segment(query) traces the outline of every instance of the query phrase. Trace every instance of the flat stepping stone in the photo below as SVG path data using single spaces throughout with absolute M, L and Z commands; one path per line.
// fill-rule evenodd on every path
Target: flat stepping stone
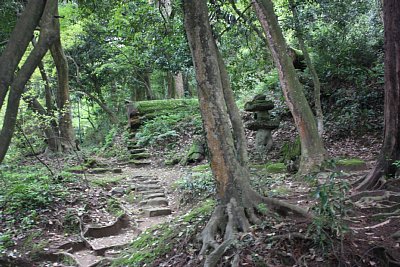
M 151 155 L 148 153 L 145 152 L 141 153 L 131 154 L 130 159 L 134 160 L 145 159 L 149 158 Z
M 140 201 L 139 205 L 142 206 L 146 206 L 144 205 L 151 206 L 168 206 L 168 200 L 164 197 L 159 197 L 155 198 L 149 199 L 141 201 Z
M 163 188 L 159 185 L 149 184 L 146 185 L 136 185 L 135 190 L 139 192 L 143 191 L 154 190 L 158 190 Z
M 141 153 L 146 152 L 146 149 L 144 148 L 130 148 L 129 150 L 131 154 L 137 154 Z
M 153 193 L 151 194 L 145 195 L 142 197 L 146 200 L 147 199 L 152 199 L 156 198 L 165 197 L 165 194 L 163 193 Z
M 147 185 L 154 184 L 152 185 L 157 184 L 161 181 L 157 180 L 149 180 L 145 181 L 140 181 L 140 185 Z
M 106 236 L 106 237 L 92 239 L 87 241 L 90 244 L 94 251 L 104 251 L 107 249 L 113 248 L 121 246 L 128 244 L 139 235 L 139 231 L 134 229 L 129 229 L 131 230 L 121 232 L 119 235 Z
M 134 165 L 139 167 L 140 166 L 146 166 L 151 164 L 151 161 L 145 160 L 132 159 L 127 163 L 131 164 L 135 164 Z
M 155 194 L 160 193 L 164 194 L 164 189 L 162 188 L 158 189 L 156 189 L 150 190 L 140 191 L 139 193 L 143 195 L 143 196 Z
M 172 212 L 170 208 L 166 207 L 161 207 L 163 208 L 150 208 L 144 209 L 144 212 L 147 217 L 152 217 L 163 216 L 170 215 Z

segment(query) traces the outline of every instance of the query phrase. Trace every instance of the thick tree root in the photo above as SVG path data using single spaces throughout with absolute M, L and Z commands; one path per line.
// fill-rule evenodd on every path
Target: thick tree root
M 235 198 L 231 198 L 230 202 L 225 205 L 220 205 L 216 207 L 208 223 L 198 237 L 203 242 L 200 254 L 202 256 L 206 256 L 204 267 L 212 267 L 217 265 L 219 261 L 226 252 L 233 247 L 235 243 L 238 239 L 240 234 L 248 232 L 252 224 L 258 224 L 262 221 L 256 214 L 257 206 L 262 203 L 267 205 L 268 207 L 286 215 L 290 213 L 306 218 L 312 218 L 312 215 L 307 211 L 296 206 L 279 200 L 263 197 L 250 190 L 244 199 L 245 203 L 241 202 L 239 205 Z M 236 254 L 231 263 L 231 266 L 239 266 L 239 258 Z M 291 238 L 289 235 L 282 238 Z M 306 238 L 303 236 L 297 238 Z

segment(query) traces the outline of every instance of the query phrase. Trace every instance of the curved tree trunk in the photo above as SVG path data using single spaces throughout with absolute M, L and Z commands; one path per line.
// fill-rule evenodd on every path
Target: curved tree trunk
M 319 135 L 317 129 L 314 116 L 304 94 L 303 87 L 299 81 L 292 61 L 287 52 L 287 45 L 277 20 L 271 0 L 253 0 L 252 3 L 258 18 L 266 34 L 270 49 L 278 71 L 281 86 L 288 106 L 294 119 L 301 142 L 301 156 L 299 174 L 306 174 L 318 168 L 324 160 L 325 156 L 325 150 L 323 146 L 322 140 Z
M 40 22 L 41 30 L 37 46 L 34 47 L 27 59 L 16 76 L 11 86 L 5 115 L 2 128 L 0 134 L 0 163 L 3 161 L 10 144 L 15 128 L 21 96 L 27 82 L 38 65 L 46 53 L 49 47 L 54 41 L 57 35 L 54 29 L 54 21 L 57 19 L 54 17 L 57 6 L 57 0 L 48 0 L 44 9 L 42 17 Z
M 33 33 L 40 21 L 46 2 L 45 0 L 30 0 L 26 6 L 22 14 L 19 18 L 3 53 L 0 58 L 0 111 L 2 107 L 6 96 L 13 79 L 16 70 L 20 61 L 33 37 Z
M 210 220 L 202 232 L 200 237 L 204 243 L 200 254 L 206 254 L 210 248 L 210 253 L 206 258 L 204 266 L 216 266 L 219 260 L 237 238 L 239 232 L 247 232 L 251 224 L 261 222 L 254 211 L 260 203 L 264 203 L 275 209 L 281 208 L 307 217 L 307 212 L 293 205 L 273 199 L 262 197 L 253 190 L 249 183 L 249 172 L 246 165 L 247 155 L 242 151 L 245 143 L 243 132 L 239 114 L 233 98 L 226 72 L 225 67 L 211 32 L 211 27 L 208 21 L 207 5 L 205 0 L 194 1 L 184 0 L 183 3 L 185 19 L 185 27 L 195 68 L 200 108 L 210 155 L 211 168 L 217 185 L 217 192 L 218 204 Z M 223 237 L 222 244 L 215 241 L 218 235 Z
M 398 169 L 393 163 L 400 160 L 400 1 L 396 0 L 385 0 L 383 4 L 384 6 L 384 21 L 385 43 L 385 93 L 384 116 L 385 125 L 384 130 L 384 143 L 376 164 L 374 168 L 361 182 L 357 187 L 358 190 L 376 189 L 381 187 L 385 181 L 380 180 L 384 176 L 393 177 Z
M 57 71 L 57 76 L 58 86 L 56 102 L 57 103 L 57 107 L 60 113 L 59 122 L 59 128 L 62 145 L 64 150 L 71 150 L 75 148 L 75 137 L 74 130 L 72 124 L 71 106 L 70 99 L 68 72 L 68 63 L 62 47 L 60 36 L 60 27 L 58 19 L 54 25 L 56 32 L 56 39 L 50 47 L 51 54 L 55 63 Z M 57 8 L 55 16 L 58 16 L 58 10 Z
M 290 9 L 291 9 L 293 16 L 295 26 L 295 30 L 298 40 L 300 48 L 302 52 L 308 68 L 312 77 L 313 82 L 314 86 L 314 100 L 315 112 L 317 124 L 317 128 L 319 136 L 322 137 L 324 130 L 324 126 L 323 121 L 324 119 L 322 109 L 320 96 L 321 94 L 321 86 L 319 78 L 306 46 L 304 40 L 302 30 L 300 26 L 297 12 L 296 7 L 293 0 L 289 0 Z

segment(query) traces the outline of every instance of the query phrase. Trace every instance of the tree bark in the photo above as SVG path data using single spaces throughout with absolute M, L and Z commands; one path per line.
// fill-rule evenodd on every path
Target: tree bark
M 115 113 L 103 102 L 97 97 L 90 93 L 85 91 L 80 91 L 87 96 L 95 102 L 102 108 L 104 112 L 106 112 L 109 117 L 110 117 L 111 123 L 117 125 L 119 121 Z
M 74 130 L 72 124 L 72 119 L 70 98 L 69 83 L 69 77 L 68 79 L 69 72 L 68 63 L 62 47 L 60 33 L 60 25 L 58 20 L 56 20 L 54 25 L 56 32 L 56 39 L 50 47 L 50 51 L 56 66 L 57 72 L 57 83 L 58 81 L 56 104 L 57 102 L 57 107 L 60 113 L 59 122 L 59 128 L 62 145 L 64 150 L 73 150 L 75 147 L 75 137 Z M 58 7 L 57 7 L 55 16 L 58 16 Z
M 299 45 L 304 57 L 304 59 L 312 77 L 313 82 L 314 86 L 314 101 L 316 118 L 317 124 L 317 128 L 319 136 L 322 137 L 324 130 L 324 126 L 323 122 L 324 120 L 321 103 L 320 97 L 321 93 L 321 87 L 319 78 L 306 46 L 304 40 L 302 30 L 300 25 L 296 8 L 294 0 L 289 0 L 289 5 L 292 12 L 295 26 L 295 31 L 298 39 Z
M 175 84 L 174 75 L 170 72 L 168 70 L 167 75 L 167 99 L 171 99 L 175 98 L 176 93 Z
M 43 12 L 46 2 L 45 0 L 30 0 L 19 18 L 7 44 L 0 58 L 0 111 L 2 107 L 6 96 L 13 79 L 16 70 L 20 61 L 33 37 L 33 33 L 39 22 Z
M 319 168 L 325 157 L 325 150 L 321 139 L 318 134 L 314 116 L 304 94 L 303 87 L 299 81 L 292 61 L 288 55 L 286 42 L 284 38 L 274 11 L 272 2 L 269 0 L 252 0 L 252 4 L 266 35 L 270 49 L 278 71 L 281 85 L 285 99 L 294 119 L 301 141 L 301 156 L 299 172 L 301 176 Z
M 150 72 L 145 72 L 143 75 L 143 80 L 146 91 L 146 99 L 148 100 L 152 100 L 154 99 L 154 95 L 151 86 L 150 76 L 151 78 Z
M 249 172 L 241 146 L 247 142 L 238 139 L 244 138 L 243 125 L 239 126 L 238 110 L 233 100 L 233 96 L 223 61 L 219 54 L 217 46 L 211 32 L 211 27 L 208 21 L 207 5 L 205 0 L 194 1 L 184 0 L 183 4 L 185 20 L 185 28 L 195 68 L 200 108 L 210 155 L 211 168 L 217 185 L 217 196 L 219 204 L 214 211 L 213 215 L 200 236 L 203 242 L 203 246 L 200 253 L 205 254 L 211 247 L 211 252 L 206 258 L 204 266 L 216 266 L 228 247 L 234 243 L 239 232 L 247 232 L 251 224 L 260 222 L 255 213 L 255 209 L 260 203 L 264 203 L 273 209 L 282 208 L 307 217 L 307 212 L 287 203 L 272 199 L 262 197 L 251 188 L 248 180 Z M 215 240 L 218 235 L 224 237 L 221 244 Z
M 26 84 L 34 71 L 46 53 L 51 43 L 53 43 L 56 38 L 56 31 L 54 30 L 55 12 L 57 8 L 57 0 L 48 0 L 44 9 L 40 23 L 41 30 L 37 46 L 33 48 L 27 59 L 16 76 L 11 86 L 5 115 L 2 128 L 0 134 L 0 163 L 3 161 L 11 141 L 15 128 L 20 100 Z
M 183 77 L 182 72 L 178 72 L 175 76 L 174 74 L 175 91 L 175 98 L 179 99 L 184 97 L 184 92 Z
M 33 111 L 41 116 L 44 126 L 44 132 L 46 137 L 47 145 L 47 149 L 51 151 L 52 152 L 62 152 L 62 147 L 58 133 L 58 129 L 56 124 L 55 126 L 51 117 L 51 121 L 48 121 L 48 114 L 47 110 L 43 107 L 37 99 L 33 97 L 24 97 L 24 101 L 28 103 L 28 105 Z
M 363 179 L 356 189 L 360 190 L 379 189 L 384 183 L 382 176 L 393 177 L 398 169 L 393 163 L 400 160 L 400 2 L 397 0 L 385 0 L 383 4 L 384 17 L 385 51 L 385 92 L 384 115 L 384 140 L 383 145 L 375 166 L 371 172 Z

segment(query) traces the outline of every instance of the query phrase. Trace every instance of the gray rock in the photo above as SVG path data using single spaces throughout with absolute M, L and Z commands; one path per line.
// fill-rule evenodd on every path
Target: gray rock
M 115 187 L 111 189 L 110 192 L 112 196 L 121 196 L 125 194 L 125 189 L 121 187 Z
M 168 200 L 164 197 L 159 197 L 155 198 L 144 200 L 139 203 L 140 206 L 168 206 Z
M 170 215 L 172 213 L 171 209 L 166 207 L 161 207 L 163 208 L 152 208 L 144 209 L 144 212 L 146 216 L 151 217 L 161 216 Z

